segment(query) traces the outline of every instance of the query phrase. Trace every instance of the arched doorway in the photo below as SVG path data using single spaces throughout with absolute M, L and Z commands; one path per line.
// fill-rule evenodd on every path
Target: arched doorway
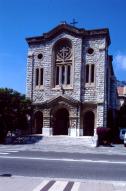
M 53 116 L 53 135 L 68 135 L 69 121 L 69 111 L 68 113 L 67 109 L 63 108 L 62 109 L 58 109 Z
M 94 113 L 91 111 L 89 111 L 85 113 L 83 119 L 83 135 L 86 136 L 93 136 L 94 134 Z
M 38 134 L 42 134 L 43 122 L 43 116 L 42 112 L 39 111 L 35 113 L 34 118 L 34 125 L 35 133 Z

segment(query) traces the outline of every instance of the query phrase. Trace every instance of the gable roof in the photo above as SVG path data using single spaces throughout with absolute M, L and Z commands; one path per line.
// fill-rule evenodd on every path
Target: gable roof
M 65 103 L 66 103 L 72 106 L 76 106 L 75 107 L 80 105 L 80 102 L 79 101 L 74 99 L 71 97 L 64 95 L 60 96 L 54 97 L 52 99 L 46 100 L 47 101 L 40 103 L 42 104 L 38 103 L 34 103 L 32 104 L 34 108 L 35 108 L 35 107 L 40 109 L 41 108 L 49 108 L 54 106 L 58 104 Z
M 64 32 L 65 32 L 74 36 L 80 37 L 82 38 L 88 36 L 98 36 L 100 35 L 105 36 L 107 37 L 108 45 L 110 44 L 110 39 L 109 32 L 108 28 L 98 29 L 90 30 L 86 30 L 82 28 L 78 28 L 66 23 L 61 23 L 63 24 L 60 24 L 48 32 L 47 33 L 43 33 L 43 35 L 42 36 L 38 36 L 27 38 L 26 39 L 26 40 L 29 45 L 34 44 L 39 44 L 52 39 L 56 36 Z
M 79 105 L 80 102 L 68 96 L 64 95 L 60 96 L 59 96 L 46 101 L 47 107 L 49 107 L 56 104 L 61 102 L 68 103 L 70 105 L 76 106 Z

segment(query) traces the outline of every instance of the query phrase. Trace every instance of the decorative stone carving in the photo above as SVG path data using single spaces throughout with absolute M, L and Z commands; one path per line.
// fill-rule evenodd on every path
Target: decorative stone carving
M 68 60 L 71 59 L 72 53 L 71 48 L 67 45 L 62 45 L 59 47 L 58 48 L 56 51 L 56 62 L 61 62 L 59 61 L 63 62 Z

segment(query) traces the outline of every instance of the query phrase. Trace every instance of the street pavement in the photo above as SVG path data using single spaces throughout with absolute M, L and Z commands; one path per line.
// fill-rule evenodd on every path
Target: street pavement
M 126 191 L 126 181 L 108 181 L 100 180 L 75 179 L 63 178 L 45 178 L 40 176 L 38 177 L 21 176 L 13 175 L 12 176 L 8 174 L 1 174 L 0 177 L 0 191 L 32 191 L 93 191 Z M 9 152 L 14 153 L 18 153 L 18 151 L 33 151 L 40 152 L 38 151 L 50 152 L 48 151 L 60 153 L 64 152 L 73 154 L 77 153 L 88 154 L 94 154 L 98 155 L 99 154 L 103 155 L 104 154 L 107 156 L 117 156 L 126 156 L 126 148 L 122 145 L 113 145 L 113 147 L 86 147 L 82 145 L 61 145 L 57 144 L 53 145 L 32 144 L 29 144 L 25 145 L 0 145 L 0 154 L 3 156 L 7 156 Z
M 40 177 L 50 178 L 54 178 L 79 179 L 95 180 L 122 181 L 126 181 L 126 156 L 122 155 L 122 156 L 118 155 L 117 157 L 113 155 L 90 154 L 66 153 L 45 152 L 29 151 L 21 151 L 14 153 L 13 154 L 11 150 L 11 153 L 5 154 L 4 152 L 3 156 L 0 152 L 0 174 L 9 174 L 17 176 Z
M 126 182 L 104 181 L 85 180 L 81 181 L 79 180 L 75 180 L 69 179 L 71 180 L 61 179 L 44 179 L 40 177 L 25 177 L 17 176 L 14 176 L 10 177 L 0 177 L 0 191 L 42 191 L 126 191 Z

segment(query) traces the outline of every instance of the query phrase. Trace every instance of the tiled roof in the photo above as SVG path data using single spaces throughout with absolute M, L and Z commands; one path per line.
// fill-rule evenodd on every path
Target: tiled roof
M 119 96 L 123 96 L 126 95 L 126 86 L 122 87 L 117 87 L 118 94 Z

